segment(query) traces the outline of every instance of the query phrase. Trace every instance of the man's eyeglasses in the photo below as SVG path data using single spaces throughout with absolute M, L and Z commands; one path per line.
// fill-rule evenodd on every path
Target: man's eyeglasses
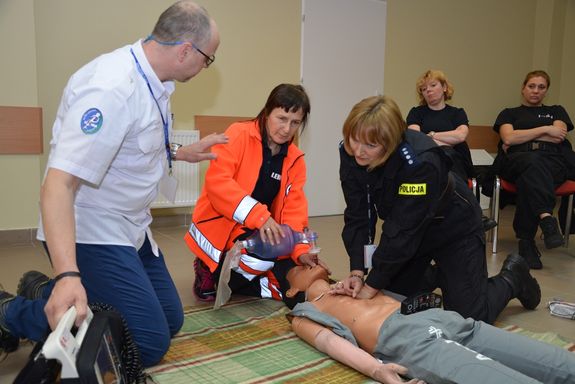
M 205 57 L 205 61 L 206 67 L 209 67 L 215 60 L 215 55 L 212 55 L 210 56 L 205 53 L 192 42 L 190 40 L 190 44 L 191 43 L 193 48 Z
M 213 55 L 209 56 L 198 47 L 191 41 L 184 41 L 166 42 L 158 40 L 152 35 L 150 35 L 143 41 L 145 42 L 151 40 L 152 40 L 161 45 L 172 46 L 180 45 L 186 43 L 190 43 L 194 49 L 204 56 L 205 60 L 205 64 L 207 68 L 208 67 L 215 61 L 215 55 Z

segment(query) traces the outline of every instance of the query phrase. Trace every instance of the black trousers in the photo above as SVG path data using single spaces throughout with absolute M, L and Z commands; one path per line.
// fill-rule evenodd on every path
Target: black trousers
M 543 213 L 552 213 L 556 203 L 555 188 L 568 179 L 568 166 L 563 156 L 559 153 L 540 151 L 530 151 L 528 152 L 517 152 L 509 154 L 503 160 L 499 173 L 502 178 L 515 184 L 517 188 L 516 205 L 513 227 L 517 238 L 528 240 L 534 239 L 537 232 L 539 221 L 539 215 Z
M 423 276 L 431 261 L 435 261 L 439 272 L 438 283 L 444 298 L 444 308 L 457 312 L 463 316 L 492 323 L 513 297 L 512 287 L 500 276 L 488 277 L 485 253 L 485 235 L 482 225 L 480 208 L 472 192 L 467 189 L 457 188 L 458 192 L 444 214 L 437 217 L 429 227 L 417 254 L 408 261 L 385 289 L 408 296 L 418 293 L 423 285 Z
M 290 258 L 286 259 L 276 260 L 270 272 L 279 284 L 279 289 L 282 297 L 282 301 L 291 309 L 299 302 L 305 301 L 305 293 L 301 292 L 292 298 L 287 298 L 286 293 L 290 286 L 287 280 L 287 274 L 292 267 L 296 266 L 295 262 Z M 250 280 L 247 279 L 241 274 L 231 270 L 230 279 L 228 285 L 233 293 L 247 296 L 260 297 L 268 297 L 262 293 L 262 279 L 269 278 L 268 274 L 263 275 Z M 214 272 L 218 281 L 221 271 L 221 267 L 224 261 L 223 257 L 219 264 L 218 269 Z

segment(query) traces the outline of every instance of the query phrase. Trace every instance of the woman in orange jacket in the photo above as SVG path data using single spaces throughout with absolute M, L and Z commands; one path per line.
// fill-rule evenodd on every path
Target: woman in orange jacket
M 302 231 L 308 224 L 307 200 L 303 190 L 306 179 L 306 167 L 303 153 L 293 142 L 297 132 L 305 127 L 310 110 L 309 98 L 302 85 L 280 84 L 272 90 L 265 105 L 255 119 L 232 124 L 225 132 L 230 141 L 226 144 L 213 146 L 213 150 L 217 155 L 217 159 L 211 162 L 205 177 L 204 187 L 193 213 L 192 223 L 185 237 L 186 242 L 192 252 L 197 256 L 194 262 L 196 277 L 194 284 L 194 293 L 200 300 L 212 302 L 215 298 L 215 286 L 227 251 L 231 249 L 235 242 L 246 238 L 258 230 L 262 240 L 276 245 L 285 234 L 279 224 L 286 224 L 296 231 Z M 309 253 L 310 244 L 297 244 L 292 253 L 281 257 L 274 261 L 264 260 L 251 253 L 243 254 L 238 267 L 232 269 L 229 284 L 232 292 L 253 296 L 285 300 L 285 292 L 289 287 L 285 278 L 288 270 L 296 264 L 314 266 L 320 262 L 316 254 Z M 285 302 L 292 307 L 297 299 L 293 303 Z

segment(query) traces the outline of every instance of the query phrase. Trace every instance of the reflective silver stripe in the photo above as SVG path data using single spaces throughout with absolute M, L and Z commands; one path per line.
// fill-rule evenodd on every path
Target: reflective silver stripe
M 203 251 L 216 263 L 220 263 L 219 262 L 222 252 L 213 245 L 199 230 L 192 222 L 188 231 L 192 237 Z
M 250 281 L 251 281 L 258 276 L 249 273 L 243 270 L 240 266 L 237 266 L 232 269 L 237 273 L 240 274 L 245 278 Z
M 242 254 L 240 258 L 241 263 L 243 263 L 248 267 L 256 271 L 260 271 L 261 273 L 257 275 L 251 273 L 241 268 L 241 265 L 233 269 L 240 274 L 250 281 L 256 277 L 272 269 L 275 263 L 270 261 L 264 261 L 253 257 L 246 254 Z
M 260 271 L 263 273 L 268 271 L 272 269 L 275 264 L 273 261 L 266 261 L 258 259 L 252 256 L 246 254 L 242 254 L 240 258 L 243 263 L 253 270 Z
M 264 298 L 273 298 L 272 292 L 270 289 L 270 285 L 271 285 L 272 290 L 276 292 L 278 296 L 283 298 L 282 294 L 276 286 L 270 284 L 269 279 L 267 277 L 263 277 L 260 279 L 261 297 Z
M 239 204 L 234 213 L 233 216 L 234 221 L 243 225 L 251 209 L 259 202 L 250 196 L 246 195 Z

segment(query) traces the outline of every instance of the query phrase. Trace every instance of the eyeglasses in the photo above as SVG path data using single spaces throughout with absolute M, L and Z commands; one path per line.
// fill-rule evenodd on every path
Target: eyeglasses
M 193 45 L 191 46 L 202 55 L 205 57 L 205 63 L 206 67 L 209 67 L 215 60 L 215 55 L 212 55 L 210 56 L 205 53 L 192 42 L 191 41 L 189 42 Z M 185 42 L 180 42 L 183 43 Z
M 209 56 L 198 47 L 191 41 L 182 41 L 168 42 L 157 40 L 153 35 L 149 35 L 144 41 L 145 42 L 152 40 L 161 45 L 171 46 L 182 45 L 180 44 L 190 43 L 194 49 L 202 55 L 204 55 L 206 68 L 210 66 L 215 60 L 215 55 L 213 55 Z

